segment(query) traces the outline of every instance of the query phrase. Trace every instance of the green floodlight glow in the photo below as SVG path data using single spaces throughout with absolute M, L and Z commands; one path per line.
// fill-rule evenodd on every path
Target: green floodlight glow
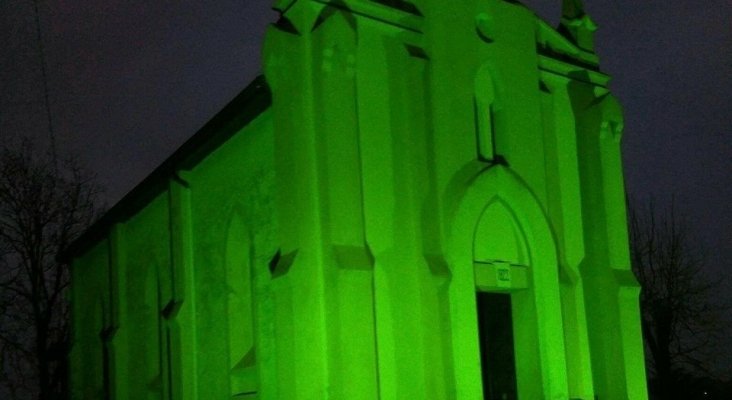
M 629 268 L 620 150 L 623 116 L 593 51 L 593 24 L 579 1 L 564 1 L 562 27 L 554 30 L 519 3 L 499 0 L 447 1 L 283 0 L 275 2 L 283 17 L 269 28 L 264 49 L 265 78 L 254 82 L 126 200 L 72 247 L 73 344 L 71 370 L 73 399 L 400 399 L 643 400 L 647 398 L 638 306 L 639 288 Z

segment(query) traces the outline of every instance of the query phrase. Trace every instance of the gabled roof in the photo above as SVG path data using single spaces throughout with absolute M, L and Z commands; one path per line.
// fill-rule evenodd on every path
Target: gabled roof
M 138 212 L 154 198 L 168 189 L 169 181 L 175 178 L 177 171 L 189 170 L 224 143 L 233 135 L 271 106 L 271 91 L 263 76 L 258 76 L 241 92 L 148 176 L 136 186 L 64 250 L 60 256 L 61 261 L 70 261 L 92 245 L 107 235 L 113 224 L 123 221 Z

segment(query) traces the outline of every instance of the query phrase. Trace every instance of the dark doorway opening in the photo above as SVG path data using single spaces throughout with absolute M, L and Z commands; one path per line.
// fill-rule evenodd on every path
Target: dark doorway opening
M 511 298 L 509 294 L 482 292 L 477 292 L 477 303 L 482 374 L 484 400 L 517 400 L 516 369 L 515 364 Z

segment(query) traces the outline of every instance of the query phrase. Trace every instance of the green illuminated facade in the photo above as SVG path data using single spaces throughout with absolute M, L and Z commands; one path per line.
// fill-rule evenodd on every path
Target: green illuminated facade
M 73 346 L 71 372 L 74 399 L 425 399 L 617 400 L 647 399 L 638 303 L 639 288 L 630 270 L 620 149 L 623 116 L 593 51 L 593 24 L 578 1 L 565 0 L 561 27 L 554 29 L 517 2 L 500 0 L 340 0 L 276 0 L 282 18 L 268 30 L 264 53 L 265 77 L 254 82 L 72 246 Z

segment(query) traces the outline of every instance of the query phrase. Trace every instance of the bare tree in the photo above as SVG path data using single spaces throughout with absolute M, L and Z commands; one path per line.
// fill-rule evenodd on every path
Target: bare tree
M 715 343 L 722 331 L 722 323 L 719 317 L 723 307 L 714 301 L 714 292 L 719 286 L 719 281 L 711 280 L 705 273 L 705 265 L 702 250 L 690 235 L 690 230 L 684 219 L 677 215 L 673 199 L 669 207 L 659 211 L 651 200 L 643 209 L 629 207 L 629 223 L 632 267 L 641 285 L 641 306 L 642 326 L 649 370 L 654 379 L 652 389 L 662 399 L 672 399 L 682 389 L 679 385 L 684 378 L 694 374 L 709 374 Z
M 63 399 L 67 392 L 67 357 L 69 345 L 69 324 L 66 291 L 69 281 L 68 267 L 58 261 L 58 254 L 92 222 L 96 214 L 95 201 L 100 190 L 93 180 L 73 159 L 59 160 L 53 147 L 47 152 L 39 151 L 28 139 L 20 139 L 15 146 L 7 143 L 0 145 L 0 312 L 0 355 L 2 383 L 7 396 L 15 398 Z

